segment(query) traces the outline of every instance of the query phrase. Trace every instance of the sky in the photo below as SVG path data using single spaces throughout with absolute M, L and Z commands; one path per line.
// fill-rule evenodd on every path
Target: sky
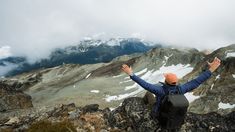
M 77 44 L 86 37 L 92 37 L 96 39 L 100 38 L 105 39 L 120 37 L 126 38 L 133 37 L 137 37 L 148 41 L 165 43 L 170 45 L 179 46 L 191 47 L 199 49 L 214 49 L 235 43 L 235 0 L 0 0 L 0 58 L 13 55 L 18 56 L 27 56 L 29 60 L 36 60 L 42 58 L 47 57 L 54 48 L 67 46 Z

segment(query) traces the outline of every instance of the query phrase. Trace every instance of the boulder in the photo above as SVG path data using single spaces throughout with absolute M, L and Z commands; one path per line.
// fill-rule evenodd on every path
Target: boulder
M 3 112 L 9 110 L 17 109 L 21 109 L 33 107 L 32 101 L 31 100 L 31 96 L 30 96 L 26 94 L 21 91 L 17 90 L 10 86 L 4 83 L 0 82 L 0 112 Z

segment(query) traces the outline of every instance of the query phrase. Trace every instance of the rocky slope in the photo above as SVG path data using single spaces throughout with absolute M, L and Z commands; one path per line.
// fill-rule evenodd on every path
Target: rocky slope
M 231 46 L 221 48 L 208 55 L 201 61 L 196 65 L 194 69 L 191 73 L 184 77 L 185 80 L 189 80 L 197 75 L 204 70 L 207 69 L 207 61 L 211 61 L 216 57 L 220 58 L 222 60 L 222 64 L 219 68 L 207 82 L 203 84 L 197 89 L 194 90 L 194 94 L 200 96 L 200 98 L 196 100 L 196 101 L 192 103 L 189 110 L 193 112 L 200 113 L 205 113 L 215 111 L 226 112 L 222 110 L 225 108 L 233 108 L 227 112 L 234 111 L 235 105 L 235 97 L 234 99 L 235 91 L 235 45 L 229 45 Z
M 10 86 L 2 82 L 0 82 L 0 112 L 9 111 L 9 110 L 18 109 L 22 109 L 26 108 L 33 107 L 32 103 L 31 98 L 30 96 L 25 94 L 21 91 Z
M 37 131 L 44 132 L 50 131 L 65 132 L 63 131 L 73 132 L 77 131 L 82 132 L 92 131 L 101 132 L 105 132 L 109 131 L 114 132 L 141 132 L 146 131 L 150 132 L 161 131 L 167 131 L 160 127 L 158 120 L 150 118 L 150 110 L 148 109 L 148 105 L 145 104 L 142 98 L 136 97 L 125 99 L 121 106 L 112 111 L 108 108 L 101 110 L 98 104 L 94 104 L 88 105 L 84 107 L 76 107 L 75 104 L 71 104 L 58 106 L 53 109 L 47 111 L 43 110 L 36 113 L 32 111 L 25 114 L 16 115 L 12 116 L 4 116 L 4 115 L 0 117 L 0 131 L 26 131 L 33 132 Z M 227 131 L 235 131 L 235 112 L 230 113 L 230 114 L 222 116 L 216 113 L 211 113 L 200 115 L 192 113 L 188 113 L 185 119 L 185 123 L 180 129 L 179 131 L 189 131 L 193 132 L 204 131 L 218 132 Z

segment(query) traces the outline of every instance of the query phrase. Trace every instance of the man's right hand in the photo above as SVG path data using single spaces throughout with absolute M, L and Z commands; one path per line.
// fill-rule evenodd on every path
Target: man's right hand
M 221 60 L 216 57 L 215 57 L 213 61 L 214 62 L 209 63 L 211 62 L 207 62 L 209 66 L 209 70 L 212 72 L 213 72 L 220 66 L 221 62 Z
M 132 68 L 125 64 L 123 64 L 122 67 L 122 69 L 126 74 L 131 75 L 133 73 Z

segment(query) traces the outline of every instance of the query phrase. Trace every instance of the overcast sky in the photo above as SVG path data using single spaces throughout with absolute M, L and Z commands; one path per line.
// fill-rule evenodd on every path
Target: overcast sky
M 47 56 L 53 48 L 66 46 L 78 42 L 85 37 L 109 38 L 116 37 L 139 37 L 149 41 L 166 43 L 171 45 L 192 47 L 200 49 L 205 49 L 207 48 L 214 49 L 231 44 L 235 42 L 235 0 L 148 0 L 0 0 L 0 53 L 0 57 L 10 55 L 26 55 L 32 60 Z

